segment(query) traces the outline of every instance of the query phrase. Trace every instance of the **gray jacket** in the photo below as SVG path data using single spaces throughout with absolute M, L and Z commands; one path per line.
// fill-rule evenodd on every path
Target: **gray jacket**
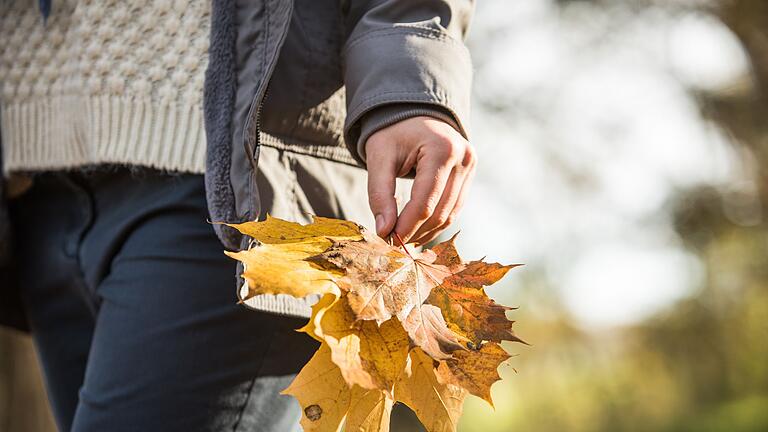
M 410 116 L 426 114 L 447 120 L 466 136 L 472 68 L 468 52 L 462 41 L 468 27 L 474 1 L 465 0 L 213 0 L 209 65 L 206 74 L 204 105 L 207 140 L 206 183 L 208 205 L 212 221 L 240 222 L 255 219 L 259 213 L 259 197 L 256 181 L 260 145 L 267 145 L 313 156 L 354 164 L 364 164 L 361 142 L 375 130 Z M 23 319 L 18 314 L 10 253 L 10 229 L 2 202 L 2 184 L 0 180 L 0 322 L 23 328 Z M 214 225 L 225 249 L 245 248 L 247 240 L 234 230 L 222 225 Z

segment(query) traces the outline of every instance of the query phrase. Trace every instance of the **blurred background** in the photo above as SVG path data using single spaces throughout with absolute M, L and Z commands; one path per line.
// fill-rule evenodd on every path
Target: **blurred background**
M 495 411 L 478 398 L 469 398 L 459 428 L 461 432 L 556 431 L 768 431 L 768 120 L 768 0 L 480 0 L 469 41 L 476 67 L 472 133 L 481 158 L 473 192 L 459 222 L 459 246 L 465 258 L 524 264 L 487 291 L 500 302 L 521 307 L 513 315 L 518 333 L 533 346 L 506 345 L 516 356 L 500 371 L 504 380 L 493 387 Z M 0 432 L 54 431 L 29 339 L 3 330 L 0 334 Z M 417 430 L 395 423 L 392 431 Z

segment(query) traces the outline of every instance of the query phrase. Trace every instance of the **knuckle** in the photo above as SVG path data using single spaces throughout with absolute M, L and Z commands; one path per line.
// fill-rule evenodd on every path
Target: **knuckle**
M 454 154 L 450 149 L 443 147 L 436 147 L 434 151 L 434 155 L 435 159 L 443 163 L 447 163 L 454 159 Z
M 469 145 L 466 148 L 466 153 L 469 164 L 470 163 L 473 165 L 477 162 L 478 158 L 477 153 L 473 146 Z
M 453 224 L 455 220 L 455 214 L 452 213 L 448 215 L 442 220 L 441 227 L 443 228 L 447 227 Z
M 464 151 L 464 155 L 460 165 L 468 169 L 473 169 L 477 162 L 477 155 L 475 150 L 471 145 L 467 145 Z
M 384 130 L 380 130 L 369 136 L 365 142 L 366 153 L 375 153 L 390 146 L 391 144 L 391 140 L 389 134 Z
M 434 215 L 441 197 L 440 198 L 440 194 L 434 194 L 436 195 L 432 195 L 427 199 L 426 204 L 427 212 L 431 218 Z
M 442 227 L 447 224 L 451 216 L 448 214 L 442 213 L 444 214 L 437 215 L 436 220 L 434 225 L 437 227 Z
M 431 215 L 432 214 L 432 210 L 427 202 L 425 205 L 419 207 L 416 211 L 416 215 L 419 220 L 424 220 L 428 219 Z
M 442 133 L 433 133 L 430 137 L 431 144 L 436 146 L 445 147 L 449 147 L 453 146 L 453 139 L 449 135 Z
M 430 144 L 436 157 L 441 160 L 450 160 L 455 159 L 458 153 L 457 147 L 453 141 L 449 137 L 441 135 L 436 135 L 431 138 Z

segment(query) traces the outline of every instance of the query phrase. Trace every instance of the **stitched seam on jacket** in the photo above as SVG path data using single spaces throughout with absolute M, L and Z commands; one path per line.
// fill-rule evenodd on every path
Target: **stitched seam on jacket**
M 348 115 L 348 121 L 351 120 L 350 124 L 356 121 L 362 112 L 366 111 L 374 106 L 386 103 L 399 102 L 427 102 L 441 105 L 445 105 L 452 111 L 456 111 L 451 107 L 453 106 L 448 96 L 429 91 L 393 91 L 389 92 L 381 92 L 361 99 L 354 107 L 350 107 Z M 403 100 L 399 98 L 391 97 L 385 97 L 389 95 L 413 96 L 416 95 L 423 97 L 419 99 L 411 99 Z
M 268 145 L 276 140 L 281 142 L 280 144 L 291 146 L 301 146 L 323 148 L 333 149 L 342 147 L 341 143 L 337 142 L 331 143 L 325 143 L 308 139 L 298 138 L 290 134 L 282 133 L 274 133 L 264 131 L 261 137 L 262 141 L 262 145 Z
M 320 144 L 309 141 L 300 140 L 293 137 L 281 135 L 270 134 L 267 136 L 262 136 L 262 146 L 279 149 L 291 153 L 320 158 L 331 161 L 348 165 L 359 167 L 359 164 L 350 153 L 346 146 Z
M 371 39 L 381 37 L 397 35 L 405 36 L 408 35 L 420 36 L 432 40 L 450 43 L 460 46 L 466 50 L 467 49 L 464 44 L 448 34 L 432 28 L 420 26 L 402 26 L 400 27 L 379 29 L 375 29 L 362 34 L 356 38 L 348 42 L 344 49 L 345 52 L 351 50 L 354 46 Z
M 380 92 L 367 96 L 360 98 L 360 102 L 357 104 L 359 105 L 366 101 L 379 98 L 379 97 L 388 95 L 393 94 L 426 94 L 426 95 L 441 99 L 447 99 L 447 96 L 437 92 L 427 90 L 415 91 L 399 90 L 397 91 L 390 91 Z
M 343 156 L 336 154 L 329 154 L 318 151 L 318 147 L 311 147 L 303 148 L 296 146 L 273 144 L 264 144 L 264 147 L 274 148 L 290 154 L 305 156 L 322 159 L 332 162 L 356 167 L 360 167 L 360 164 L 354 160 L 353 156 Z M 348 154 L 349 152 L 346 147 L 343 147 L 344 152 Z

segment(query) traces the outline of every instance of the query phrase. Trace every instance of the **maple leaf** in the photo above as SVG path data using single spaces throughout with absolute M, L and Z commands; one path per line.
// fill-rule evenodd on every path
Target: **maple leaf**
M 363 240 L 336 240 L 326 252 L 308 259 L 327 268 L 336 268 L 344 271 L 344 276 L 337 279 L 338 286 L 346 291 L 347 301 L 357 320 L 371 320 L 380 324 L 394 317 L 398 319 L 407 333 L 413 345 L 421 348 L 434 359 L 450 359 L 450 352 L 464 348 L 456 334 L 449 329 L 438 307 L 424 303 L 434 287 L 438 286 L 448 277 L 452 275 L 452 271 L 443 265 L 435 263 L 436 254 L 429 250 L 419 253 L 390 245 L 374 234 L 363 233 Z
M 338 295 L 331 293 L 327 293 L 320 298 L 312 307 L 312 314 L 306 325 L 296 330 L 307 334 L 319 342 L 324 342 L 323 335 L 323 328 L 319 325 L 323 315 L 326 311 L 339 297 Z
M 444 279 L 442 283 L 432 290 L 426 302 L 437 307 L 441 310 L 450 329 L 471 341 L 473 347 L 478 347 L 484 340 L 496 342 L 506 340 L 526 343 L 517 337 L 512 328 L 514 322 L 507 319 L 506 312 L 515 308 L 498 304 L 486 295 L 483 286 L 491 285 L 500 279 L 511 269 L 520 265 L 505 265 L 475 261 L 464 264 L 457 251 L 454 243 L 456 234 L 448 240 L 435 246 L 432 250 L 436 255 L 435 264 L 443 265 L 452 270 L 452 274 Z
M 454 238 L 422 252 L 390 245 L 351 222 L 315 217 L 311 224 L 303 225 L 268 217 L 265 221 L 231 225 L 257 241 L 247 250 L 227 254 L 243 262 L 249 296 L 268 293 L 303 297 L 312 294 L 322 295 L 312 308 L 312 316 L 301 330 L 322 343 L 320 348 L 284 392 L 295 397 L 303 407 L 302 425 L 306 431 L 325 432 L 334 431 L 387 432 L 393 403 L 400 400 L 411 408 L 429 432 L 455 432 L 466 394 L 473 394 L 493 404 L 490 391 L 493 384 L 500 379 L 497 368 L 511 356 L 498 344 L 503 340 L 522 342 L 514 333 L 505 313 L 513 308 L 496 303 L 486 295 L 484 287 L 495 283 L 515 266 L 478 261 L 464 262 L 455 247 Z
M 313 308 L 313 313 L 308 324 L 301 330 L 311 335 L 321 342 L 326 342 L 331 350 L 333 362 L 340 367 L 342 375 L 349 386 L 357 385 L 367 389 L 382 389 L 389 392 L 404 369 L 409 347 L 408 338 L 399 321 L 393 318 L 379 325 L 373 321 L 356 321 L 355 316 L 344 297 L 338 298 L 328 293 Z
M 260 242 L 247 250 L 236 252 L 225 251 L 225 254 L 242 262 L 244 266 L 243 277 L 247 284 L 248 294 L 241 300 L 245 300 L 259 294 L 286 294 L 296 297 L 304 297 L 311 294 L 338 293 L 338 288 L 332 277 L 334 273 L 318 268 L 306 259 L 327 249 L 334 240 L 355 239 L 362 239 L 360 226 L 351 222 L 314 216 L 311 224 L 303 225 L 267 216 L 265 221 L 228 225 Z
M 253 238 L 261 243 L 274 244 L 317 242 L 330 246 L 331 240 L 350 239 L 360 239 L 362 227 L 354 222 L 316 216 L 312 216 L 313 220 L 310 224 L 305 225 L 287 221 L 267 215 L 264 221 L 254 221 L 237 224 L 225 224 Z
M 441 382 L 435 372 L 435 366 L 437 362 L 417 348 L 410 352 L 409 357 L 410 361 L 405 372 L 395 387 L 395 399 L 404 403 L 413 410 L 421 422 L 429 432 L 455 432 L 467 391 L 457 385 Z
M 352 390 L 350 406 L 345 420 L 344 429 L 347 432 L 389 432 L 390 418 L 394 400 L 390 398 L 381 390 L 370 390 L 355 386 Z
M 490 390 L 492 384 L 501 379 L 498 373 L 498 368 L 502 362 L 508 360 L 511 356 L 497 343 L 490 342 L 482 345 L 477 350 L 459 351 L 455 352 L 452 358 L 441 362 L 436 370 L 436 376 L 440 382 L 451 384 L 464 388 L 470 393 L 483 399 L 493 406 Z
M 302 369 L 291 384 L 281 393 L 294 396 L 298 400 L 302 410 L 301 424 L 304 431 L 321 432 L 338 432 L 345 420 L 347 431 L 374 432 L 385 432 L 389 430 L 389 420 L 393 401 L 380 390 L 363 389 L 359 386 L 349 387 L 343 378 L 339 367 L 332 362 L 330 349 L 327 344 L 323 344 Z

